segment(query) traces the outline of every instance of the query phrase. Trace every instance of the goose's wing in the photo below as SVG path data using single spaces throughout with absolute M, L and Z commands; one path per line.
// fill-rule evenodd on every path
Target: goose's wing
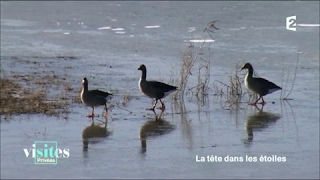
M 282 88 L 271 82 L 265 79 L 261 78 L 253 78 L 253 80 L 250 86 L 253 91 L 261 96 L 263 96 L 271 93 L 278 90 L 282 89 Z
M 89 93 L 94 95 L 95 96 L 100 96 L 106 98 L 111 95 L 114 95 L 112 94 L 111 93 L 98 90 L 90 90 Z
M 152 86 L 151 87 L 161 91 L 164 92 L 172 91 L 177 89 L 177 87 L 169 85 L 165 83 L 156 81 L 147 81 L 148 86 Z
M 257 84 L 258 84 L 265 89 L 283 89 L 272 82 L 269 81 L 263 78 L 254 78 Z

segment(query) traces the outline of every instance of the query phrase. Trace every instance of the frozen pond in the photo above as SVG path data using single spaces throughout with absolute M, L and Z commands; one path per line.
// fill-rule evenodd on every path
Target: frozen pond
M 229 1 L 221 2 L 139 2 L 114 1 L 86 2 L 27 2 L 1 1 L 1 66 L 8 75 L 38 71 L 52 71 L 59 75 L 63 75 L 67 69 L 68 73 L 67 80 L 76 88 L 80 88 L 82 77 L 88 77 L 89 87 L 117 91 L 115 98 L 121 99 L 122 94 L 129 93 L 134 97 L 124 108 L 114 107 L 110 113 L 107 127 L 98 126 L 104 119 L 100 117 L 96 118 L 94 126 L 86 116 L 92 109 L 80 104 L 71 105 L 67 119 L 38 115 L 16 115 L 5 120 L 1 119 L 1 178 L 180 178 L 319 178 L 319 25 L 319 2 L 284 1 L 280 2 Z M 205 49 L 211 48 L 212 53 L 210 67 L 210 88 L 215 81 L 227 82 L 230 74 L 235 72 L 235 67 L 238 62 L 250 62 L 261 76 L 281 86 L 285 90 L 275 92 L 265 97 L 267 103 L 262 110 L 241 102 L 238 109 L 230 109 L 224 99 L 209 94 L 207 101 L 203 104 L 195 98 L 185 98 L 174 103 L 169 96 L 164 101 L 167 107 L 159 121 L 155 121 L 155 114 L 144 109 L 152 106 L 151 100 L 139 92 L 138 83 L 141 72 L 136 69 L 143 63 L 148 67 L 148 78 L 168 82 L 179 78 L 181 58 L 190 40 L 198 48 L 205 39 Z M 69 149 L 69 157 L 59 158 L 56 165 L 36 165 L 32 156 L 32 146 L 37 141 L 56 141 L 59 149 Z M 211 37 L 203 31 L 208 22 L 219 19 L 216 25 L 219 29 Z M 297 16 L 297 31 L 288 31 L 285 24 L 287 16 Z M 280 96 L 289 93 L 297 65 L 297 72 L 289 102 L 280 100 Z M 41 63 L 36 69 L 33 64 L 21 63 L 16 59 L 27 59 Z M 60 56 L 76 56 L 76 59 L 66 60 L 50 58 Z M 190 84 L 196 84 L 197 78 L 190 78 Z M 27 159 L 24 149 L 31 153 Z M 102 108 L 96 108 L 97 113 L 102 113 Z M 83 137 L 89 137 L 89 141 L 83 141 Z M 140 135 L 147 138 L 143 142 Z M 195 68 L 192 74 L 198 74 Z M 239 72 L 242 78 L 245 72 Z M 43 65 L 50 62 L 50 66 Z

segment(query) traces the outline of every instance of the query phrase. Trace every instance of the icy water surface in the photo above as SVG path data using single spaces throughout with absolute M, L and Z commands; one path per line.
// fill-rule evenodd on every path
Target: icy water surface
M 92 110 L 79 103 L 72 105 L 66 118 L 58 118 L 41 115 L 16 115 L 1 121 L 1 178 L 246 178 L 319 178 L 319 25 L 319 2 L 240 2 L 139 2 L 112 1 L 88 2 L 25 2 L 1 1 L 1 68 L 9 75 L 47 71 L 51 71 L 58 75 L 68 74 L 67 79 L 75 88 L 81 88 L 81 78 L 87 77 L 89 81 L 89 88 L 110 89 L 116 90 L 115 99 L 121 99 L 124 94 L 129 92 L 134 98 L 124 107 L 113 107 L 106 127 L 100 122 L 105 120 L 101 117 L 97 117 L 94 124 L 85 116 Z M 138 87 L 140 73 L 137 69 L 142 62 L 148 69 L 148 78 L 168 82 L 179 78 L 182 53 L 191 41 L 198 48 L 205 38 L 205 49 L 211 48 L 210 81 L 210 93 L 204 104 L 193 97 L 187 97 L 174 103 L 169 96 L 164 101 L 168 107 L 162 114 L 158 109 L 156 115 L 144 109 L 151 107 L 151 100 L 140 94 Z M 213 96 L 213 83 L 218 81 L 227 83 L 238 62 L 251 62 L 259 75 L 266 78 L 282 87 L 284 91 L 278 91 L 265 97 L 267 104 L 263 107 L 248 106 L 245 98 L 238 109 L 229 108 L 225 98 Z M 32 153 L 34 141 L 56 141 L 61 150 L 67 149 L 70 156 L 58 158 L 57 165 L 35 165 Z M 285 28 L 286 16 L 297 16 L 297 31 L 290 31 Z M 219 19 L 216 25 L 219 29 L 211 37 L 203 31 L 208 22 Z M 281 101 L 280 97 L 289 93 L 294 77 L 294 71 L 297 66 L 297 71 L 289 101 Z M 196 84 L 197 68 L 194 67 L 188 88 Z M 18 61 L 22 59 L 39 62 L 38 66 Z M 64 60 L 53 57 L 59 56 L 75 56 L 77 58 Z M 102 108 L 96 108 L 97 113 L 102 113 Z M 24 151 L 30 152 L 28 159 Z M 239 72 L 241 79 L 245 72 Z

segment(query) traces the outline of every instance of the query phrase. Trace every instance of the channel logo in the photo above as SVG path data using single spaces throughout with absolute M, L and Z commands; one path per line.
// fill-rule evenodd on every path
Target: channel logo
M 26 158 L 32 157 L 34 159 L 34 163 L 37 165 L 56 165 L 58 162 L 58 158 L 69 158 L 70 156 L 70 150 L 65 148 L 63 149 L 58 148 L 58 144 L 57 141 L 35 141 L 33 145 L 31 146 L 34 148 L 27 149 L 23 149 L 23 150 L 25 154 Z M 31 156 L 29 155 L 32 154 Z
M 311 28 L 320 27 L 320 24 L 311 24 L 303 23 L 305 24 L 299 23 L 298 25 L 297 20 L 297 16 L 295 15 L 293 16 L 286 17 L 286 29 L 292 31 L 297 31 L 297 27 L 306 27 Z
M 286 17 L 286 28 L 287 30 L 296 31 L 297 23 L 296 24 L 297 17 L 295 16 L 288 16 L 290 17 Z

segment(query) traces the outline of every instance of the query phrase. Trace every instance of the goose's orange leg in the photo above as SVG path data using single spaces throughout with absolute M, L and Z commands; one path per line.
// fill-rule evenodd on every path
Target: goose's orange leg
M 161 106 L 158 108 L 161 109 L 163 112 L 165 109 L 165 105 L 160 98 Z
M 86 116 L 90 118 L 94 117 L 94 107 L 92 107 L 92 111 L 91 115 Z
M 256 105 L 257 103 L 261 98 L 260 96 L 254 103 L 249 103 L 249 105 Z
M 155 108 L 158 101 L 158 100 L 157 98 L 152 108 L 148 108 L 145 110 L 150 110 L 154 111 Z
M 105 111 L 103 117 L 107 117 L 108 113 L 107 104 L 105 104 Z
M 266 103 L 263 98 L 263 96 L 261 96 L 262 102 L 258 103 L 261 104 L 265 104 Z

